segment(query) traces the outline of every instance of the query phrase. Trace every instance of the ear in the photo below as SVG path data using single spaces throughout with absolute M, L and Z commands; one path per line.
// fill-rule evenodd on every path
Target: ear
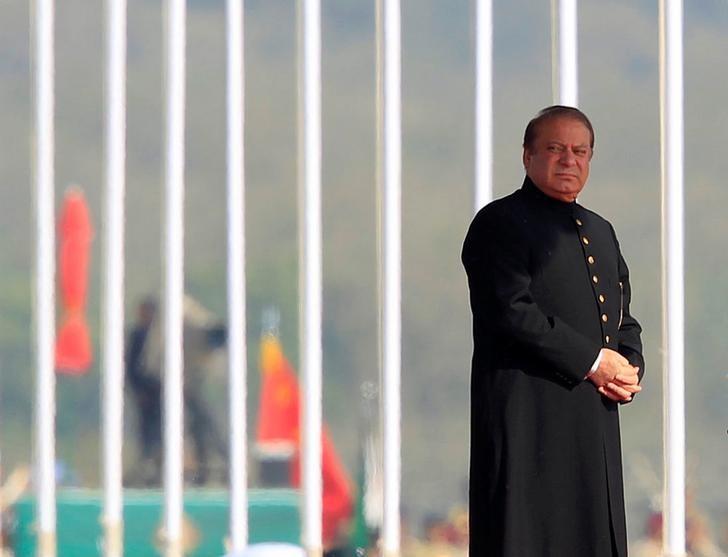
M 527 147 L 523 148 L 522 160 L 524 168 L 528 168 L 530 161 L 532 155 Z

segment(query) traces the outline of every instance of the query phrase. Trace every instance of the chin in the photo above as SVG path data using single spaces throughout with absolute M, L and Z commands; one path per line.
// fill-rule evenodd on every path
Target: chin
M 579 195 L 579 194 L 583 188 L 579 187 L 574 187 L 574 184 L 567 184 L 569 185 L 564 185 L 555 189 L 562 195 L 575 197 Z
M 559 190 L 558 195 L 561 199 L 569 202 L 573 201 L 579 196 L 580 190 L 576 191 L 572 190 L 563 191 L 565 190 Z

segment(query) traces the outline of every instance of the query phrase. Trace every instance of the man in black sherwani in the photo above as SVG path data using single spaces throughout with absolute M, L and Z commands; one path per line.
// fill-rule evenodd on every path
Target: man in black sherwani
M 627 551 L 618 407 L 638 393 L 644 368 L 639 324 L 631 314 L 629 273 L 610 223 L 575 200 L 587 181 L 595 138 L 589 118 L 575 108 L 554 106 L 542 110 L 526 127 L 522 159 L 527 174 L 521 189 L 484 207 L 474 218 L 464 243 L 462 259 L 467 272 L 473 318 L 474 349 L 471 380 L 470 557 L 626 557 Z

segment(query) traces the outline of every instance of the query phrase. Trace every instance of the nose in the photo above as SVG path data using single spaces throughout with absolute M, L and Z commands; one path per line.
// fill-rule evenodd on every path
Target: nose
M 561 155 L 560 161 L 562 165 L 569 166 L 576 164 L 576 158 L 572 150 L 568 148 L 565 148 Z

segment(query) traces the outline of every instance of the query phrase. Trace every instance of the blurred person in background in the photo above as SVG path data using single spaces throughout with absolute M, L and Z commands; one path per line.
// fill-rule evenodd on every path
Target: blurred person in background
M 689 557 L 726 557 L 726 553 L 720 549 L 713 539 L 708 523 L 707 518 L 701 513 L 694 511 L 688 515 L 686 526 L 686 544 Z
M 192 483 L 202 485 L 208 482 L 213 458 L 218 457 L 221 462 L 221 480 L 227 480 L 223 476 L 226 471 L 227 459 L 227 443 L 217 424 L 212 411 L 206 400 L 205 392 L 209 376 L 215 373 L 218 368 L 224 368 L 224 362 L 218 358 L 226 345 L 226 327 L 196 300 L 189 295 L 185 295 L 183 301 L 183 387 L 185 422 L 185 433 L 190 435 L 195 455 L 194 468 L 190 473 Z M 164 348 L 162 319 L 153 319 L 144 348 L 143 357 L 143 367 L 160 382 L 163 374 L 163 358 Z
M 0 523 L 2 530 L 0 537 L 0 557 L 14 557 L 15 537 L 17 525 L 17 517 L 15 511 L 15 503 L 28 492 L 31 487 L 31 471 L 30 466 L 24 465 L 19 465 L 10 472 L 5 481 L 0 488 Z
M 135 322 L 128 335 L 126 354 L 126 381 L 136 406 L 137 416 L 137 442 L 140 455 L 134 468 L 127 475 L 127 482 L 134 485 L 151 486 L 159 483 L 161 462 L 161 383 L 159 374 L 146 368 L 143 355 L 151 327 L 157 314 L 156 300 L 152 297 L 147 297 L 138 304 Z
M 662 526 L 663 520 L 661 512 L 653 512 L 648 517 L 645 527 L 645 536 L 630 547 L 630 553 L 632 557 L 662 557 Z
M 212 412 L 205 398 L 206 379 L 216 366 L 215 357 L 226 344 L 226 331 L 224 326 L 193 298 L 185 295 L 183 307 L 183 387 L 185 422 L 185 432 L 190 435 L 195 454 L 194 469 L 191 473 L 192 482 L 200 486 L 208 481 L 212 457 L 218 456 L 222 462 L 221 471 L 226 471 L 227 453 L 226 442 L 218 427 Z M 138 418 L 138 440 L 141 456 L 136 466 L 127 476 L 127 481 L 133 484 L 151 486 L 159 483 L 161 471 L 161 455 L 163 354 L 164 350 L 162 319 L 159 318 L 155 300 L 149 296 L 140 303 L 137 313 L 137 319 L 129 334 L 127 353 L 127 381 L 136 402 Z
M 721 550 L 713 540 L 707 520 L 703 514 L 693 508 L 688 508 L 688 515 L 685 526 L 687 557 L 726 557 L 726 553 Z M 662 557 L 663 516 L 661 512 L 654 512 L 648 517 L 645 529 L 645 537 L 634 544 L 631 548 L 631 557 Z

